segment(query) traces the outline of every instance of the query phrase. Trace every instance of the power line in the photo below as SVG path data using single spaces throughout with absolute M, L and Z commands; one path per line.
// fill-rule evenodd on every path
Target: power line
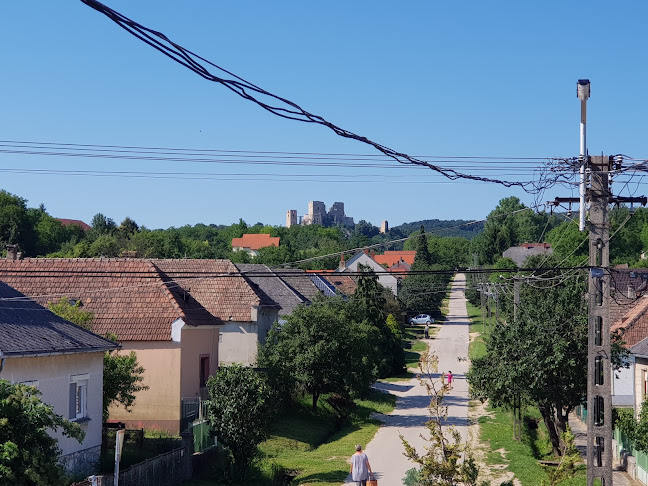
M 341 137 L 352 139 L 371 146 L 385 155 L 402 164 L 410 164 L 426 167 L 452 180 L 463 179 L 501 184 L 506 187 L 517 186 L 529 193 L 536 194 L 561 181 L 563 176 L 558 174 L 539 182 L 534 181 L 524 182 L 497 179 L 479 176 L 439 166 L 415 157 L 397 151 L 340 127 L 326 120 L 322 117 L 308 112 L 292 101 L 269 92 L 255 85 L 175 43 L 162 33 L 148 28 L 136 22 L 95 0 L 80 0 L 85 4 L 105 15 L 128 32 L 176 62 L 184 66 L 205 79 L 222 85 L 244 99 L 254 103 L 271 113 L 282 118 L 325 126 Z M 204 63 L 233 78 L 227 79 L 211 73 Z M 259 96 L 268 101 L 254 97 Z

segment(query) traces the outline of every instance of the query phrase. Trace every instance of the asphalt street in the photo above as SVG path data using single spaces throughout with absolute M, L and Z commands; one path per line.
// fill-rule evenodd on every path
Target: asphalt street
M 379 382 L 375 387 L 397 396 L 397 404 L 392 413 L 380 417 L 384 423 L 368 445 L 363 445 L 380 486 L 400 486 L 407 470 L 415 465 L 403 455 L 404 449 L 399 436 L 400 434 L 423 455 L 425 442 L 420 435 L 428 436 L 424 423 L 429 419 L 427 407 L 429 400 L 424 387 L 415 378 L 407 381 L 392 383 Z M 464 294 L 465 284 L 465 274 L 458 274 L 454 279 L 449 300 L 449 312 L 438 333 L 433 339 L 426 340 L 431 350 L 439 356 L 439 372 L 433 376 L 439 380 L 441 373 L 451 371 L 453 375 L 453 388 L 445 397 L 445 404 L 449 407 L 447 423 L 455 426 L 462 436 L 463 440 L 467 440 L 468 420 L 468 385 L 465 378 L 469 365 L 468 361 L 469 325 Z M 352 483 L 350 475 L 344 484 Z M 349 451 L 350 458 L 354 451 Z

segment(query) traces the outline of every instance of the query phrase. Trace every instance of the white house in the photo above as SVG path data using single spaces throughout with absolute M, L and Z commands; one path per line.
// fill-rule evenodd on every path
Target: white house
M 4 380 L 32 385 L 40 390 L 42 401 L 52 406 L 57 414 L 80 424 L 85 433 L 85 438 L 81 443 L 56 432 L 52 432 L 61 450 L 61 461 L 70 472 L 89 473 L 94 471 L 99 459 L 102 439 L 103 357 L 105 351 L 119 347 L 118 345 L 57 316 L 4 283 L 0 281 L 0 347 L 4 363 L 0 376 Z
M 335 272 L 343 272 L 347 271 L 352 272 L 357 272 L 359 265 L 370 268 L 377 275 L 379 283 L 384 287 L 390 290 L 394 295 L 398 295 L 398 278 L 393 274 L 387 271 L 387 269 L 377 262 L 366 252 L 360 252 L 351 257 L 347 262 L 341 261 L 340 266 Z

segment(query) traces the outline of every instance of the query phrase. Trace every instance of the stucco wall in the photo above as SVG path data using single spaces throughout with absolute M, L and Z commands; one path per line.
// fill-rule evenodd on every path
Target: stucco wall
M 257 345 L 257 332 L 258 328 L 256 322 L 227 322 L 220 328 L 219 359 L 219 363 L 225 365 L 237 363 L 247 366 L 253 365 L 256 361 Z
M 635 372 L 634 376 L 635 386 L 635 414 L 637 417 L 640 412 L 642 403 L 646 395 L 644 395 L 644 380 L 648 378 L 648 360 L 644 358 L 636 358 L 635 363 Z
M 65 437 L 59 432 L 52 432 L 52 436 L 58 439 L 63 456 L 69 454 L 101 445 L 103 372 L 103 352 L 94 352 L 63 355 L 22 358 L 7 358 L 2 373 L 2 379 L 8 380 L 13 383 L 38 380 L 38 388 L 42 393 L 42 401 L 53 406 L 56 413 L 69 419 L 70 389 L 70 376 L 88 374 L 87 407 L 87 417 L 91 420 L 81 423 L 81 428 L 85 431 L 86 435 L 82 443 L 70 438 Z
M 209 371 L 210 375 L 214 374 L 218 367 L 219 330 L 217 327 L 205 328 L 196 328 L 189 326 L 184 326 L 181 331 L 181 343 L 182 351 L 181 360 L 182 364 L 181 373 L 181 398 L 194 398 L 200 391 L 200 358 L 204 355 L 209 355 Z
M 109 411 L 111 420 L 126 422 L 128 426 L 141 427 L 151 427 L 156 426 L 174 433 L 179 432 L 180 411 L 180 380 L 181 358 L 181 343 L 169 341 L 123 341 L 121 353 L 128 354 L 131 350 L 136 352 L 139 364 L 145 368 L 143 384 L 148 385 L 150 389 L 138 393 L 131 414 L 120 405 L 111 407 Z

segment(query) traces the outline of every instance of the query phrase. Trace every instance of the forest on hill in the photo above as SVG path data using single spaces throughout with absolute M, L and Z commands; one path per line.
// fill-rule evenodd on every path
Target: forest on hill
M 250 226 L 242 220 L 232 225 L 188 225 L 176 228 L 150 230 L 127 217 L 119 224 L 101 213 L 93 217 L 90 230 L 86 231 L 75 225 L 65 225 L 48 213 L 43 205 L 37 208 L 28 208 L 24 198 L 0 190 L 0 241 L 3 251 L 8 244 L 17 244 L 24 257 L 58 257 L 62 258 L 135 256 L 143 258 L 200 258 L 229 259 L 239 264 L 251 261 L 246 252 L 232 252 L 231 240 L 246 233 L 267 233 L 280 239 L 280 247 L 263 248 L 253 262 L 277 265 L 299 262 L 296 266 L 315 269 L 332 269 L 338 266 L 341 252 L 352 252 L 370 246 L 378 253 L 388 250 L 417 249 L 421 229 L 426 233 L 431 263 L 451 269 L 474 265 L 500 265 L 504 249 L 521 243 L 545 241 L 551 243 L 556 254 L 569 256 L 570 260 L 582 258 L 587 251 L 583 233 L 579 232 L 576 224 L 563 216 L 529 210 L 517 197 L 503 198 L 484 223 L 470 224 L 465 221 L 428 220 L 400 225 L 381 235 L 377 227 L 363 220 L 357 223 L 353 229 L 342 226 L 325 228 L 318 225 L 285 227 L 257 224 Z M 640 208 L 631 215 L 627 208 L 621 207 L 611 211 L 612 231 L 615 235 L 611 245 L 611 263 L 642 267 L 641 253 L 648 248 L 648 210 Z

